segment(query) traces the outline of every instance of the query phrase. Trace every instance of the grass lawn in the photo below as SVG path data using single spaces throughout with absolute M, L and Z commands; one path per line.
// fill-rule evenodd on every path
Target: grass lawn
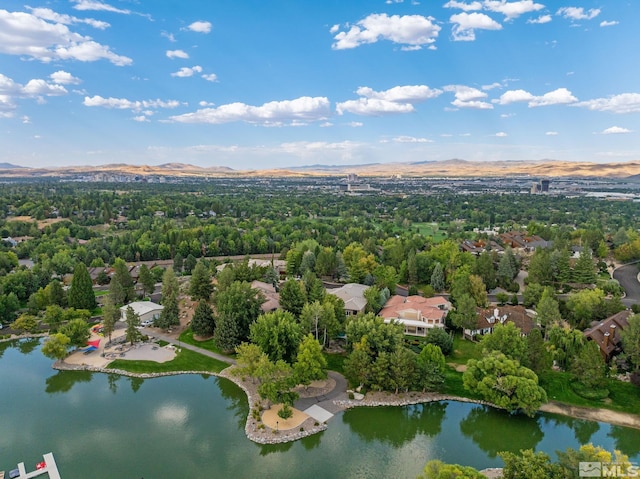
M 540 376 L 540 385 L 547 391 L 548 399 L 578 406 L 597 408 L 603 408 L 623 412 L 640 415 L 640 403 L 638 400 L 640 389 L 632 384 L 619 381 L 612 379 L 608 380 L 607 388 L 610 392 L 609 398 L 601 400 L 592 400 L 584 398 L 575 393 L 571 387 L 572 377 L 570 373 L 555 371 L 551 371 Z
M 228 364 L 183 348 L 171 362 L 159 363 L 153 361 L 139 360 L 134 361 L 118 359 L 109 364 L 109 368 L 119 369 L 135 373 L 150 373 L 180 371 L 204 371 L 219 372 L 228 367 Z
M 228 355 L 222 352 L 214 343 L 212 338 L 207 340 L 201 341 L 195 340 L 192 330 L 189 328 L 184 331 L 180 334 L 179 340 L 185 343 L 205 349 L 212 352 L 225 355 L 230 357 L 234 357 L 237 355 Z
M 449 366 L 447 366 L 445 373 L 445 381 L 440 391 L 441 393 L 474 399 L 482 399 L 482 396 L 472 393 L 464 388 L 462 379 L 463 373 L 457 371 Z
M 454 340 L 452 353 L 446 358 L 447 362 L 458 364 L 466 364 L 469 359 L 481 359 L 482 355 L 480 344 L 469 340 L 463 339 L 461 333 L 456 333 Z
M 104 296 L 109 294 L 109 291 L 107 290 L 104 290 L 100 291 L 94 291 L 95 296 L 97 297 Z
M 327 362 L 327 369 L 334 371 L 344 375 L 343 364 L 347 356 L 343 354 L 337 353 L 322 353 Z
M 447 238 L 446 231 L 439 229 L 438 225 L 434 223 L 413 223 L 410 228 L 416 228 L 421 235 L 432 238 L 435 243 L 440 242 Z

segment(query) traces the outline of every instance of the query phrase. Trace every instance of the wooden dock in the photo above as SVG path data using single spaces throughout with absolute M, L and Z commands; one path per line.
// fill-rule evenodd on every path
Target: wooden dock
M 46 467 L 27 473 L 25 468 L 24 463 L 18 463 L 18 469 L 20 474 L 18 479 L 29 479 L 48 473 L 50 479 L 61 479 L 54 457 L 52 453 L 48 453 L 43 455 L 45 466 Z

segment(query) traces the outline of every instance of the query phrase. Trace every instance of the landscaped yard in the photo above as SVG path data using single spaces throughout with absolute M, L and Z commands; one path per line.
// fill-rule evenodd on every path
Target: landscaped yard
M 179 340 L 187 344 L 193 345 L 212 352 L 220 354 L 224 354 L 215 344 L 212 338 L 202 341 L 196 340 L 191 329 L 190 328 L 183 331 L 180 335 Z M 226 355 L 230 357 L 235 357 L 235 354 L 231 355 Z
M 482 356 L 482 351 L 479 343 L 469 340 L 463 339 L 460 333 L 456 333 L 454 338 L 453 351 L 446 359 L 448 363 L 462 364 L 466 364 L 469 359 L 480 359 Z
M 114 361 L 109 364 L 109 368 L 119 369 L 135 373 L 151 373 L 162 372 L 185 371 L 202 371 L 219 372 L 228 367 L 230 365 L 217 360 L 183 348 L 173 360 L 163 363 L 158 363 L 153 361 L 139 360 L 125 360 L 119 359 Z

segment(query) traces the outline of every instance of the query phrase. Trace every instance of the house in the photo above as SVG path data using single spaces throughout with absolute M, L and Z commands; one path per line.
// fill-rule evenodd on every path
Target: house
M 161 305 L 148 301 L 137 301 L 123 306 L 120 308 L 121 314 L 121 321 L 126 321 L 126 314 L 128 307 L 131 307 L 135 313 L 139 316 L 141 323 L 158 319 L 164 307 Z
M 465 240 L 460 244 L 460 248 L 462 252 L 468 252 L 477 256 L 486 251 L 495 251 L 499 253 L 503 253 L 504 249 L 497 243 L 493 240 L 484 240 Z
M 530 252 L 538 248 L 547 248 L 552 246 L 553 242 L 544 240 L 544 239 L 536 235 L 529 235 L 525 233 L 517 231 L 513 231 L 509 232 L 503 233 L 498 236 L 505 246 L 510 246 L 512 249 L 517 250 Z
M 499 324 L 514 323 L 522 332 L 522 336 L 527 336 L 537 325 L 535 321 L 535 313 L 526 309 L 522 306 L 514 306 L 507 305 L 503 306 L 498 306 L 494 308 L 477 308 L 477 323 L 475 329 L 464 329 L 464 336 L 471 339 L 478 335 L 491 334 L 495 326 Z
M 337 289 L 327 290 L 327 293 L 334 295 L 342 299 L 345 304 L 344 308 L 347 316 L 356 315 L 364 312 L 367 302 L 364 296 L 364 293 L 370 286 L 354 283 L 349 283 Z
M 629 310 L 625 310 L 594 324 L 588 329 L 583 332 L 584 336 L 589 340 L 596 342 L 605 361 L 609 361 L 614 356 L 618 354 L 622 351 L 621 344 L 621 336 L 620 332 L 629 326 L 628 319 L 633 313 Z
M 261 306 L 262 313 L 272 312 L 276 310 L 280 309 L 279 294 L 273 285 L 261 281 L 255 280 L 251 284 L 251 288 L 261 292 L 266 300 Z
M 451 308 L 451 304 L 446 298 L 440 297 L 425 298 L 420 296 L 414 295 L 406 297 L 395 295 L 390 298 L 382 309 L 378 314 L 382 317 L 386 323 L 395 322 L 402 324 L 406 335 L 421 336 L 426 336 L 428 330 L 432 328 L 445 328 L 445 316 Z

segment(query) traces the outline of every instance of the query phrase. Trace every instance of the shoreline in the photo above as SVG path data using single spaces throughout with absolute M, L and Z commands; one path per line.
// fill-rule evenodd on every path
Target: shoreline
M 234 366 L 230 366 L 218 373 L 210 371 L 176 371 L 152 373 L 134 373 L 124 370 L 79 364 L 73 364 L 56 361 L 51 367 L 58 370 L 81 370 L 148 379 L 159 377 L 189 374 L 195 374 L 215 376 L 230 380 L 246 393 L 249 410 L 245 425 L 245 432 L 248 439 L 259 444 L 279 444 L 293 441 L 322 432 L 328 428 L 327 423 L 319 423 L 312 418 L 307 419 L 297 429 L 281 430 L 274 430 L 253 416 L 253 410 L 262 411 L 262 401 L 257 394 L 256 387 L 251 381 L 244 381 L 231 373 Z M 490 402 L 458 396 L 431 392 L 412 392 L 396 394 L 388 392 L 370 392 L 361 400 L 334 400 L 333 402 L 342 411 L 358 407 L 403 406 L 442 401 L 452 401 L 472 403 L 501 409 Z M 553 401 L 542 404 L 538 411 L 635 429 L 640 430 L 640 416 L 603 408 L 590 408 Z M 0 342 L 12 341 L 24 338 L 43 337 L 47 334 L 38 334 L 0 340 Z

